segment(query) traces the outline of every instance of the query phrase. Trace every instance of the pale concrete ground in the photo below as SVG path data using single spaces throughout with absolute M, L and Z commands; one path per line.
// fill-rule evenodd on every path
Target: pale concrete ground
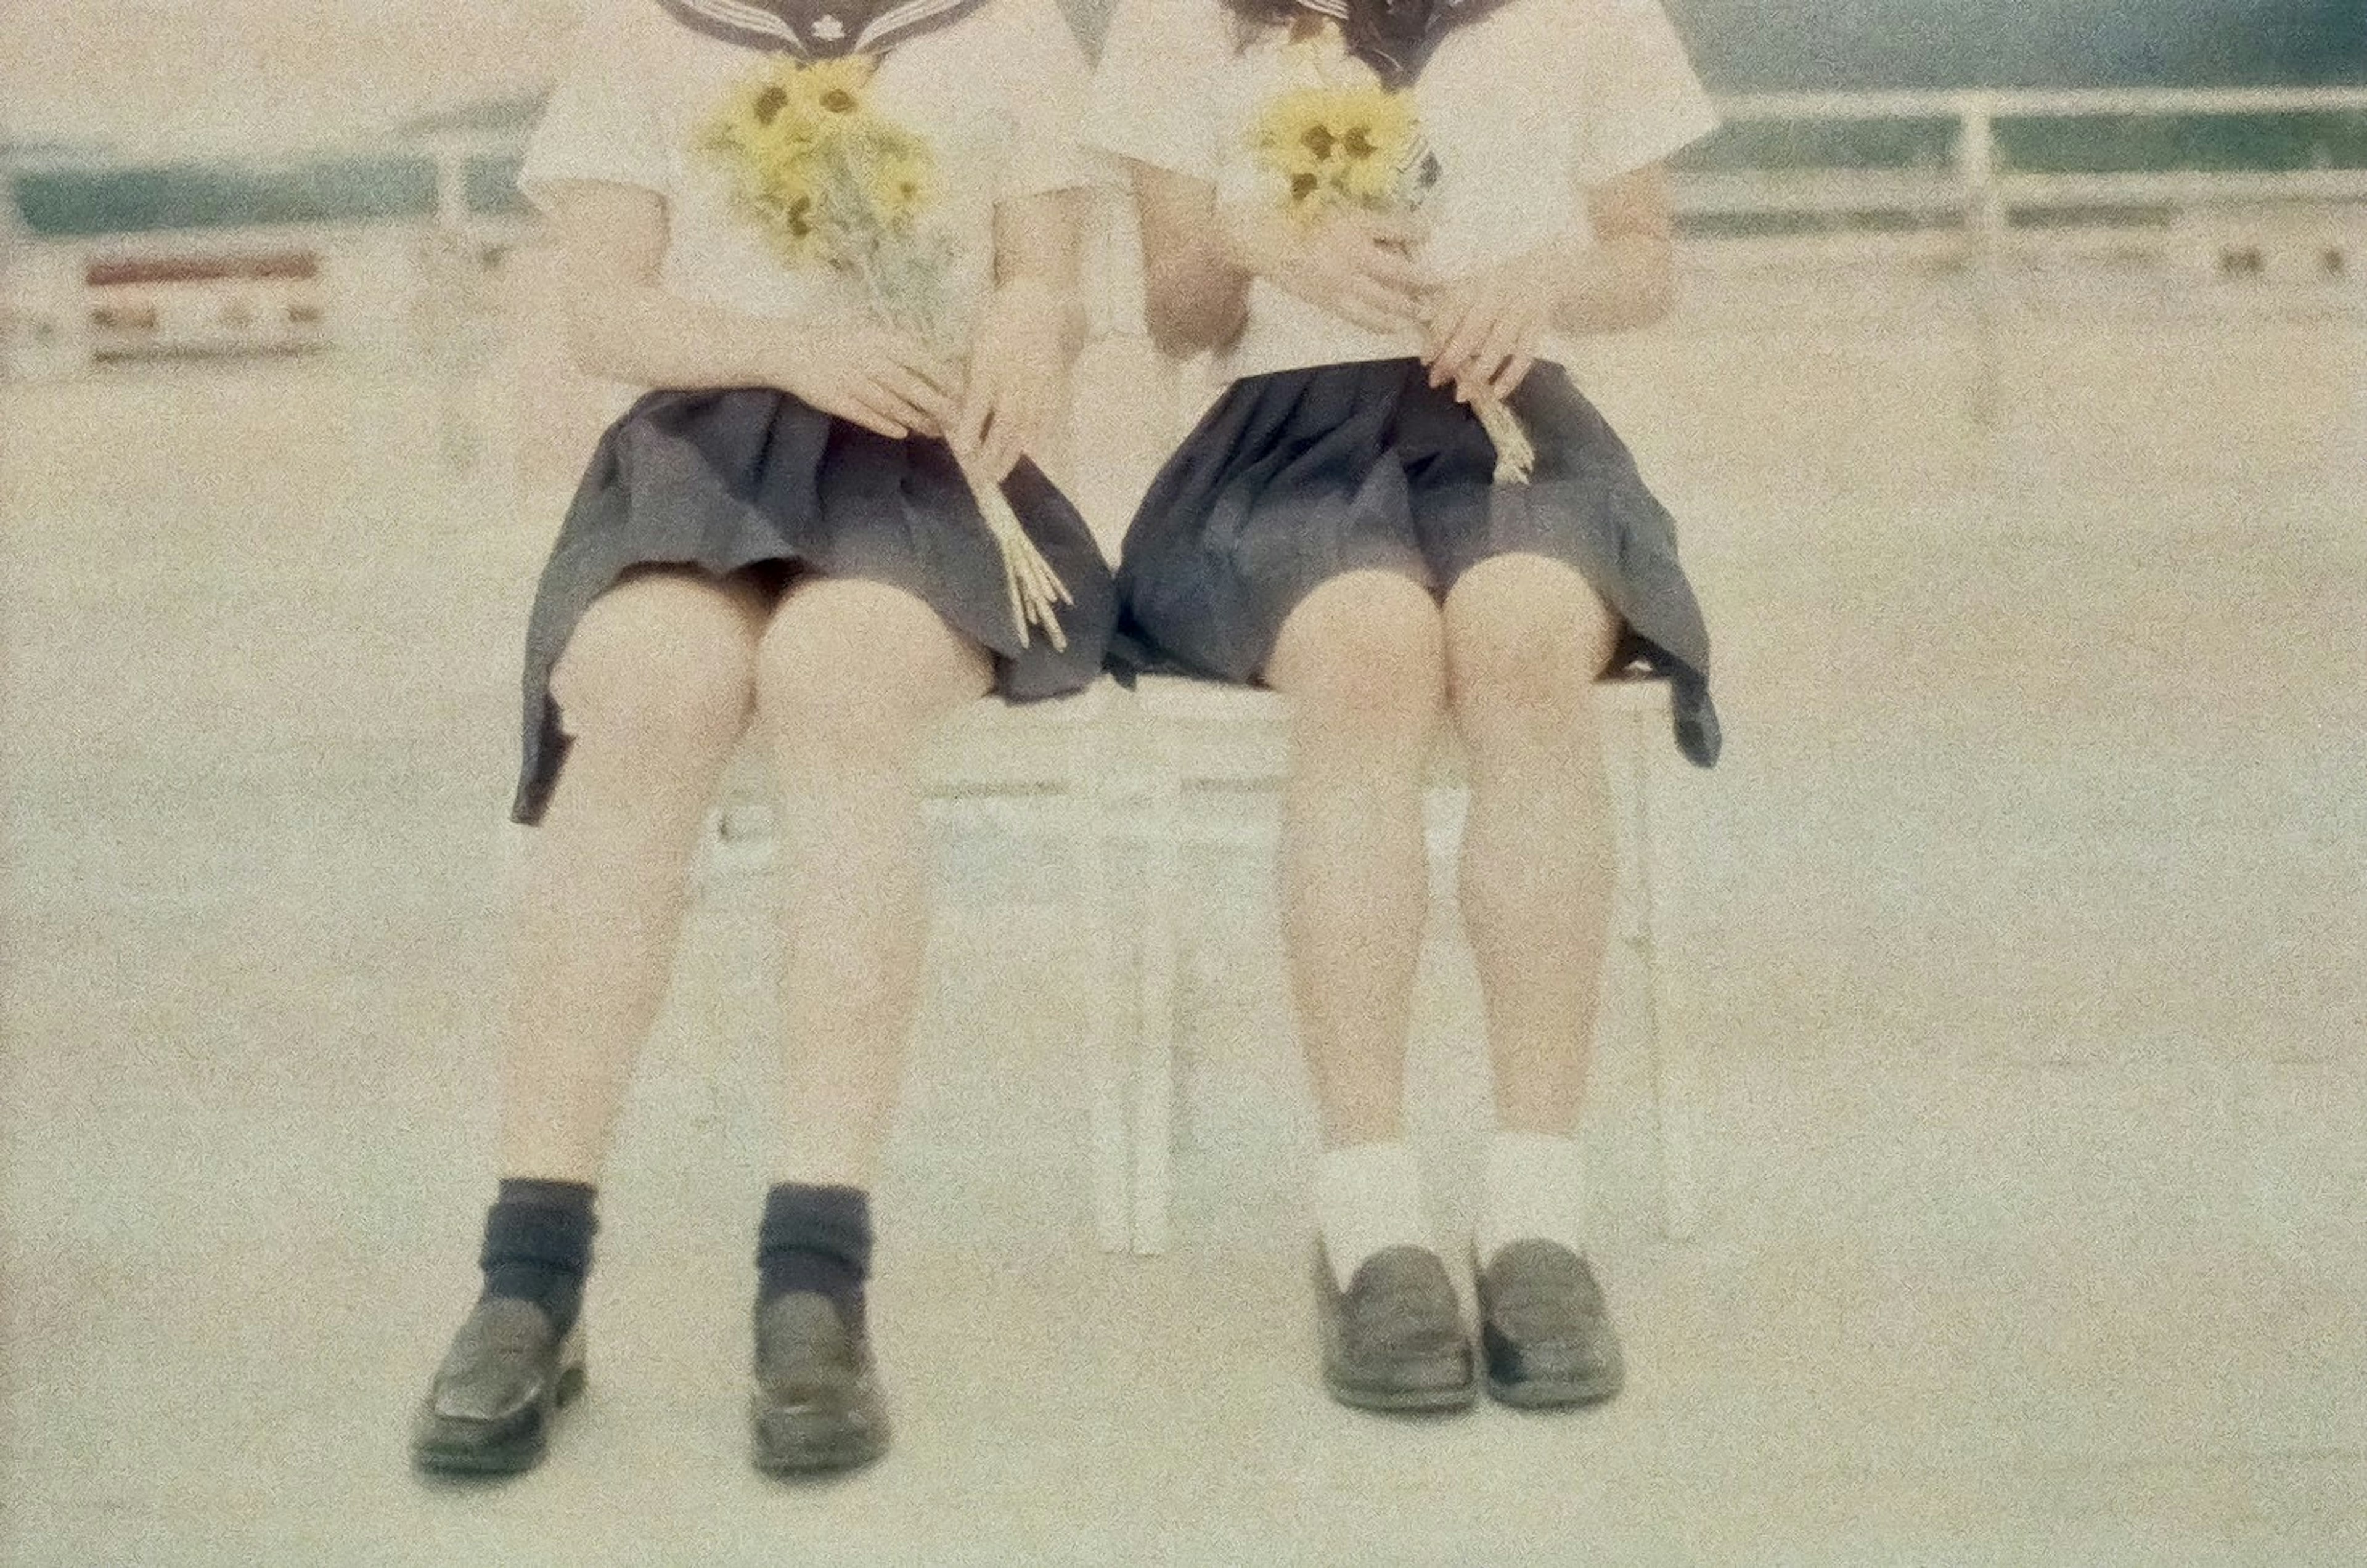
M 1993 440 L 1965 423 L 1972 334 L 1949 296 L 1897 278 L 1704 282 L 1682 324 L 1604 354 L 1589 377 L 1684 519 L 1689 559 L 1719 639 L 1728 760 L 1705 776 L 1668 756 L 1654 783 L 1671 1030 L 1703 1051 L 1707 1234 L 1682 1248 L 1659 1239 L 1632 976 L 1614 971 L 1594 1127 L 1596 1256 L 1629 1340 L 1631 1390 L 1598 1413 L 1399 1425 L 1340 1411 L 1316 1390 L 1296 1194 L 1313 1144 L 1257 855 L 1200 861 L 1208 919 L 1190 949 L 1178 1247 L 1157 1260 L 1092 1250 L 1072 939 L 1047 847 L 983 832 L 948 835 L 930 1004 L 887 1175 L 878 1317 L 902 1427 L 894 1456 L 859 1480 L 785 1489 L 747 1472 L 740 1416 L 751 1231 L 766 1169 L 770 1055 L 762 886 L 725 881 L 700 906 L 612 1168 L 592 1312 L 595 1385 L 541 1472 L 498 1488 L 424 1486 L 403 1466 L 404 1417 L 466 1299 L 490 1156 L 504 847 L 523 607 L 556 514 L 433 468 L 435 396 L 421 378 L 334 364 L 142 373 L 0 394 L 6 511 L 6 1457 L 0 1528 L 10 1563 L 2157 1563 L 2341 1564 L 2367 1558 L 2367 943 L 2361 732 L 2367 720 L 2361 320 L 2326 297 L 2166 296 L 2069 277 L 2036 289 L 2010 335 L 2009 422 Z M 1446 1234 L 1456 1234 L 1484 1107 L 1472 976 L 1447 917 L 1424 972 L 1415 1074 Z M 562 461 L 504 436 L 542 498 Z M 1121 406 L 1134 371 L 1104 364 L 1094 406 Z

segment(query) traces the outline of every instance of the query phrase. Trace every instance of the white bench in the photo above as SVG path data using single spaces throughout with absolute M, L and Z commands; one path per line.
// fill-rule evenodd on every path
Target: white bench
M 1181 863 L 1186 845 L 1240 839 L 1239 822 L 1194 805 L 1196 794 L 1273 790 L 1282 780 L 1285 750 L 1283 700 L 1272 693 L 1151 676 L 1130 692 L 1104 680 L 1073 699 L 1014 708 L 989 699 L 956 718 L 933 749 L 927 764 L 931 796 L 955 815 L 1032 815 L 1070 847 L 1071 892 L 1084 1021 L 1079 1054 L 1094 1076 L 1090 1118 L 1097 1235 L 1107 1250 L 1160 1253 L 1169 1243 L 1180 1053 L 1177 964 L 1193 897 Z M 1617 789 L 1620 887 L 1618 936 L 1639 961 L 1643 1047 L 1651 1054 L 1665 1235 L 1677 1241 L 1693 1235 L 1700 1214 L 1693 1172 L 1694 1057 L 1682 1042 L 1661 1036 L 1649 840 L 1649 783 L 1654 759 L 1669 750 L 1666 682 L 1625 676 L 1603 682 L 1607 745 L 1623 781 Z M 745 755 L 728 780 L 711 833 L 705 874 L 730 874 L 770 860 L 772 807 L 763 773 Z M 1431 792 L 1433 854 L 1453 844 L 1463 802 L 1451 748 Z

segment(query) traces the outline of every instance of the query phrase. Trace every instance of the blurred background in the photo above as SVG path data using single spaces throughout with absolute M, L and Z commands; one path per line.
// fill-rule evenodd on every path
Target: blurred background
M 488 1169 L 509 885 L 518 649 L 535 577 L 595 436 L 623 394 L 573 375 L 551 331 L 551 258 L 510 180 L 578 8 L 557 0 L 0 2 L 0 939 L 1 1558 L 31 1565 L 226 1563 L 1381 1563 L 2347 1564 L 2367 1560 L 2367 19 L 2356 0 L 1670 0 L 1727 122 L 1678 163 L 1682 308 L 1574 367 L 1672 507 L 1716 640 L 1728 753 L 1712 774 L 1645 752 L 1660 983 L 1614 961 L 1589 1134 L 1595 1258 L 1628 1340 L 1629 1393 L 1578 1420 L 1383 1425 L 1331 1407 L 1313 1382 L 1298 1194 L 1316 1141 L 1274 943 L 1270 799 L 1196 802 L 1178 975 L 1174 1227 L 1163 1256 L 1095 1251 L 1082 926 L 1057 831 L 946 800 L 929 999 L 887 1169 L 878 1313 L 903 1427 L 896 1458 L 849 1486 L 791 1492 L 747 1473 L 739 1423 L 748 1240 L 767 1164 L 776 1034 L 761 852 L 710 863 L 605 1190 L 591 1399 L 535 1478 L 493 1492 L 424 1488 L 403 1467 L 402 1422 L 464 1302 Z M 1113 549 L 1146 479 L 1208 390 L 1145 344 L 1125 207 L 1096 219 L 1089 349 L 1061 475 Z M 1419 988 L 1413 1120 L 1453 1238 L 1488 1111 L 1476 981 L 1444 895 Z M 1692 1055 L 1700 1233 L 1664 1236 L 1648 1024 Z M 1107 6 L 1071 0 L 1089 45 Z
M 531 231 L 511 179 L 573 10 L 562 0 L 301 6 L 273 0 L 202 6 L 146 3 L 11 7 L 6 17 L 0 152 L 11 173 L 5 359 L 19 377 L 76 373 L 95 360 L 387 343 L 405 316 L 465 302 L 467 278 L 438 275 L 436 242 L 468 241 L 470 267 L 494 271 Z M 1687 233 L 1707 239 L 1924 231 L 2056 231 L 2048 248 L 2153 249 L 2175 265 L 2307 276 L 2349 271 L 2367 129 L 2354 88 L 2367 83 L 2367 22 L 2350 0 L 2067 0 L 2037 11 L 2002 0 L 1848 0 L 1807 9 L 1727 0 L 1676 0 L 1671 6 L 1713 87 L 1734 100 L 1727 130 L 1685 155 Z M 1067 0 L 1072 21 L 1090 45 L 1105 24 L 1106 0 Z M 178 265 L 231 276 L 159 276 Z

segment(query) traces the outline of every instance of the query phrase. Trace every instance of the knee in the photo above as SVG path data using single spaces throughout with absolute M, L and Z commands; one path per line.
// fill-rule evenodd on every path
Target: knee
M 766 632 L 757 651 L 756 700 L 760 726 L 777 757 L 791 766 L 870 771 L 903 766 L 938 717 L 991 686 L 991 665 L 959 640 L 925 604 L 857 583 L 855 592 L 809 594 L 793 600 Z
M 1427 591 L 1407 579 L 1387 573 L 1362 572 L 1337 579 L 1311 593 L 1287 619 L 1266 679 L 1292 701 L 1295 726 L 1308 738 L 1330 746 L 1426 743 L 1444 707 L 1444 630 L 1438 610 Z
M 1591 688 L 1608 660 L 1618 627 L 1614 617 L 1583 579 L 1569 567 L 1540 558 L 1501 558 L 1472 569 L 1447 601 L 1446 630 L 1451 702 L 1459 716 L 1493 716 L 1559 722 L 1591 701 Z
M 882 690 L 848 667 L 813 664 L 776 655 L 770 644 L 759 674 L 758 719 L 766 742 L 782 760 L 799 765 L 829 764 L 841 769 L 867 769 L 899 765 L 914 749 L 920 727 L 916 716 L 893 693 Z
M 585 617 L 552 675 L 552 693 L 569 733 L 674 756 L 721 755 L 735 742 L 747 721 L 753 695 L 753 651 L 747 628 L 727 613 L 711 614 L 697 608 L 638 605 L 622 614 L 605 615 L 597 604 Z

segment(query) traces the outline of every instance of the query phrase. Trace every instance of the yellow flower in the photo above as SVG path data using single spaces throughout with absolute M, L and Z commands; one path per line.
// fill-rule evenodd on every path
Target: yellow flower
M 934 196 L 934 168 L 923 149 L 888 150 L 870 163 L 866 182 L 866 198 L 879 220 L 891 228 L 911 224 L 930 205 Z
M 705 139 L 719 149 L 762 155 L 835 139 L 861 127 L 868 118 L 865 96 L 875 64 L 868 57 L 854 56 L 808 64 L 786 57 L 732 91 Z
M 936 163 L 925 140 L 874 111 L 866 98 L 875 62 L 856 57 L 810 63 L 781 60 L 740 85 L 719 108 L 701 141 L 731 187 L 735 203 L 776 254 L 794 265 L 821 265 L 867 279 L 873 288 L 887 288 L 914 234 L 919 219 L 936 197 Z
M 1281 174 L 1319 174 L 1329 160 L 1333 138 L 1323 94 L 1310 89 L 1283 95 L 1266 107 L 1252 133 L 1252 144 L 1266 166 Z
M 1251 141 L 1262 164 L 1277 177 L 1291 209 L 1310 218 L 1342 201 L 1369 209 L 1388 206 L 1402 200 L 1401 183 L 1418 130 L 1415 113 L 1408 96 L 1374 87 L 1308 87 L 1283 94 L 1269 104 L 1252 130 Z
M 800 65 L 793 62 L 785 62 L 781 73 L 797 111 L 817 141 L 834 140 L 861 130 L 870 118 L 865 95 L 876 67 L 869 56 L 853 55 Z

